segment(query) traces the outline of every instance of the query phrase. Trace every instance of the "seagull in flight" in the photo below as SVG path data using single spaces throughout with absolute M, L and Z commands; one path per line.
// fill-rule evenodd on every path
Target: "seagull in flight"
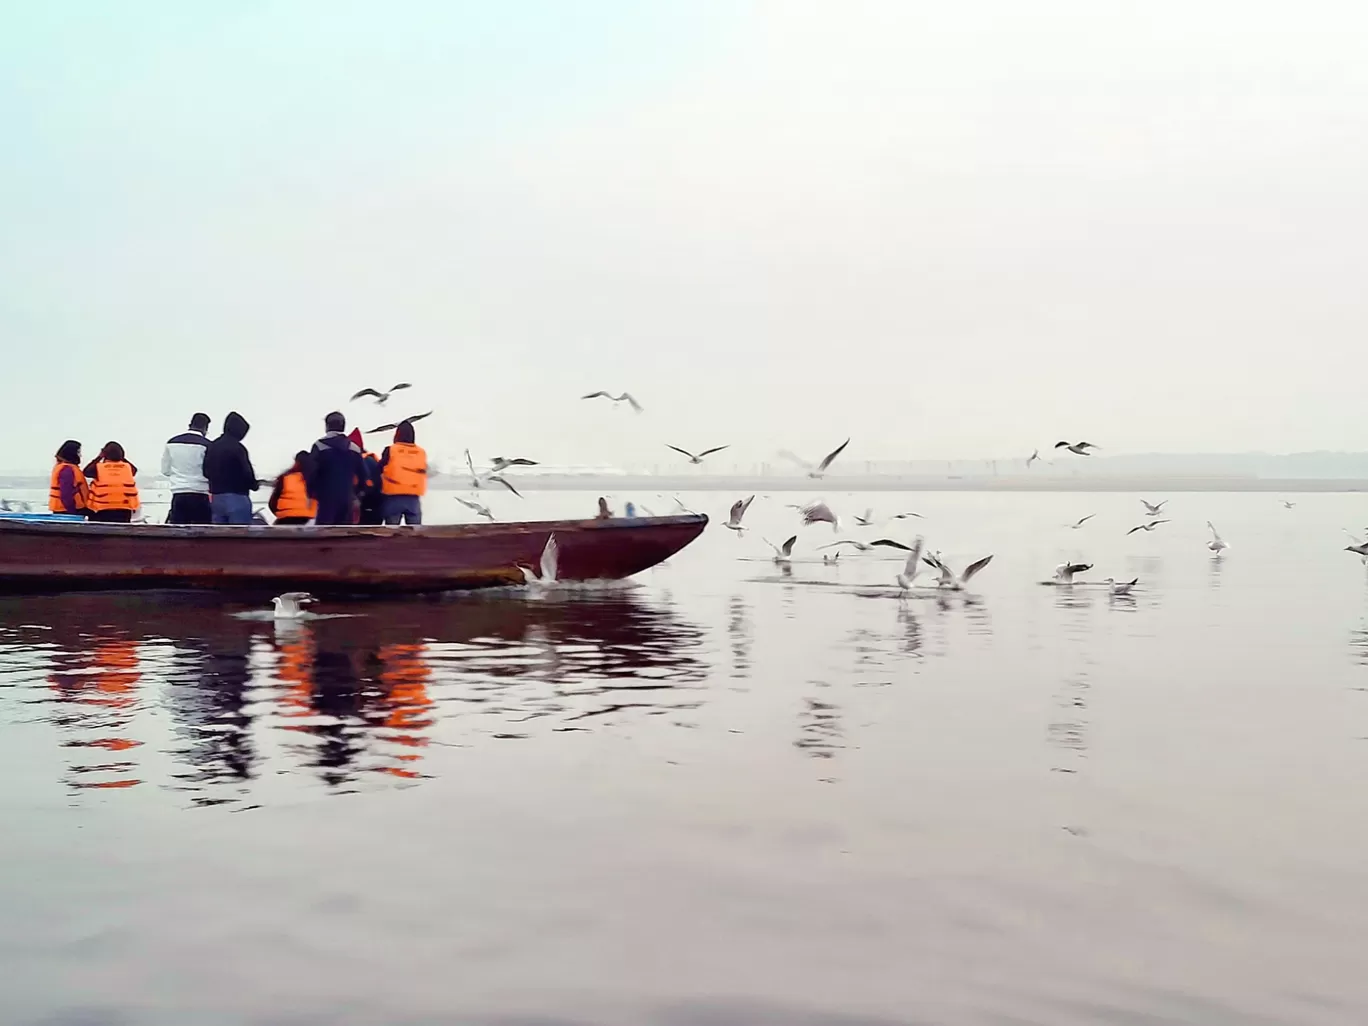
M 929 554 L 922 559 L 941 573 L 937 583 L 937 587 L 951 590 L 960 591 L 964 590 L 969 583 L 993 558 L 991 554 L 968 565 L 962 574 L 956 575 L 940 558 L 938 554 Z
M 691 464 L 698 465 L 702 463 L 704 458 L 710 455 L 728 449 L 729 445 L 724 445 L 708 449 L 701 452 L 696 455 L 681 448 L 671 445 L 667 445 L 667 448 L 686 456 Z
M 922 518 L 921 514 L 914 512 L 902 512 L 892 516 L 891 519 L 900 520 L 910 518 Z
M 475 501 L 468 500 L 457 495 L 457 501 L 466 507 L 474 511 L 477 515 L 485 518 L 492 522 L 496 519 L 489 507 Z
M 1127 535 L 1140 531 L 1151 532 L 1158 526 L 1164 523 L 1171 522 L 1166 519 L 1155 519 L 1134 527 L 1127 532 Z
M 1282 504 L 1285 509 L 1293 509 L 1296 505 L 1296 503 L 1292 501 L 1284 499 L 1282 500 Z
M 1229 545 L 1222 539 L 1212 523 L 1208 520 L 1207 525 L 1212 534 L 1212 540 L 1207 543 L 1208 549 L 1218 556 L 1222 555 L 1224 551 L 1228 549 Z
M 606 391 L 600 390 L 580 397 L 586 400 L 603 397 L 611 401 L 615 404 L 626 402 L 637 413 L 643 412 L 643 408 L 631 394 L 625 391 L 615 396 Z
M 1156 504 L 1152 504 L 1146 500 L 1140 499 L 1145 508 L 1148 516 L 1152 517 L 1161 515 L 1162 509 L 1166 505 L 1168 500 L 1162 500 Z
M 1081 456 L 1090 456 L 1093 454 L 1087 450 L 1100 448 L 1093 443 L 1085 441 L 1073 443 L 1061 440 L 1055 444 L 1054 449 L 1064 448 L 1071 452 Z
M 272 599 L 275 619 L 294 620 L 303 619 L 310 615 L 300 606 L 316 601 L 312 595 L 306 592 L 287 592 Z
M 1109 594 L 1116 597 L 1125 596 L 1130 596 L 1135 585 L 1138 584 L 1138 577 L 1127 582 L 1118 582 L 1113 578 L 1108 577 L 1105 582 L 1109 587 Z
M 856 515 L 854 518 L 856 525 L 860 527 L 871 527 L 874 521 L 873 508 L 868 508 L 863 515 Z
M 830 466 L 849 444 L 851 438 L 847 438 L 843 443 L 825 457 L 815 467 L 807 461 L 786 450 L 779 452 L 780 456 L 806 469 L 810 478 L 819 479 L 823 477 Z
M 1025 462 L 1026 469 L 1030 469 L 1033 462 L 1041 460 L 1039 450 L 1037 447 Z
M 485 482 L 495 482 L 506 488 L 522 499 L 521 493 L 505 478 L 497 472 L 501 468 L 497 468 L 481 473 L 476 471 L 470 451 L 466 449 L 464 453 L 469 471 L 471 487 L 477 489 L 481 488 Z M 511 461 L 508 465 L 514 465 Z
M 515 466 L 534 466 L 538 465 L 537 461 L 521 458 L 506 458 L 501 456 L 493 458 L 490 473 L 494 474 Z
M 428 411 L 428 412 L 404 418 L 402 421 L 384 424 L 371 429 L 365 433 L 371 434 L 392 431 L 396 430 L 401 423 L 407 423 L 411 424 L 431 416 L 434 411 Z
M 1066 562 L 1055 567 L 1054 580 L 1060 584 L 1072 584 L 1074 575 L 1092 569 L 1093 564 L 1071 563 Z
M 876 547 L 889 547 L 911 552 L 911 547 L 891 539 L 877 539 L 869 543 L 865 543 L 857 540 L 841 540 L 819 547 L 823 550 L 849 544 L 859 551 L 864 552 Z
M 1093 518 L 1096 514 L 1088 514 L 1069 526 L 1071 529 L 1075 530 L 1079 529 L 1089 520 Z
M 745 529 L 742 524 L 742 519 L 756 496 L 752 495 L 748 499 L 736 501 L 731 507 L 728 521 L 722 526 L 736 532 L 739 540 Z
M 530 567 L 518 563 L 518 569 L 522 572 L 525 585 L 530 589 L 543 590 L 557 583 L 559 549 L 554 532 L 548 538 L 540 558 L 540 575 Z
M 917 574 L 922 557 L 924 545 L 924 538 L 920 535 L 915 538 L 902 572 L 897 575 L 896 580 L 902 592 L 910 590 Z
M 839 519 L 825 502 L 818 501 L 799 508 L 805 526 L 823 522 L 831 524 L 834 532 L 839 529 Z
M 395 392 L 411 388 L 411 383 L 402 382 L 392 386 L 388 391 L 381 391 L 371 388 L 363 388 L 351 396 L 349 402 L 365 397 L 375 397 L 375 405 L 384 405 Z
M 776 564 L 787 564 L 791 562 L 793 548 L 797 540 L 796 534 L 785 541 L 782 546 L 777 546 L 765 538 L 766 543 L 773 549 L 775 554 L 772 561 Z

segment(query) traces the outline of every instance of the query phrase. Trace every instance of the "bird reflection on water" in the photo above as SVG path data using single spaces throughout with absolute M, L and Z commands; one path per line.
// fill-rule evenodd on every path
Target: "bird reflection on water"
M 0 603 L 0 657 L 11 663 L 21 652 L 46 683 L 29 695 L 56 729 L 58 745 L 98 757 L 71 756 L 65 780 L 74 788 L 129 788 L 146 780 L 187 794 L 194 805 L 251 801 L 263 778 L 306 773 L 336 792 L 418 782 L 433 773 L 426 757 L 434 745 L 465 745 L 528 734 L 530 721 L 544 720 L 549 729 L 609 729 L 623 718 L 697 707 L 708 670 L 700 657 L 703 633 L 662 604 L 625 591 L 532 604 L 513 596 L 347 606 L 348 617 L 282 624 L 239 619 L 213 600 L 159 597 L 67 596 L 24 599 L 24 624 L 18 623 L 18 607 Z M 139 761 L 135 750 L 159 735 L 153 757 Z

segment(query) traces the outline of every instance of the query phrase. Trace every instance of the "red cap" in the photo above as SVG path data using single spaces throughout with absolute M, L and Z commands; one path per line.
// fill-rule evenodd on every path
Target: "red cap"
M 361 431 L 357 428 L 353 428 L 348 437 L 349 441 L 364 450 L 364 441 Z

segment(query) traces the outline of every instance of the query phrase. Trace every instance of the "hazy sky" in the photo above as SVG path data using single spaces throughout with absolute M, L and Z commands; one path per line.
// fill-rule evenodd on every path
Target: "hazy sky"
M 322 414 L 339 406 L 370 422 L 376 413 L 345 398 L 361 385 L 416 382 L 396 411 L 439 410 L 419 431 L 430 450 L 596 463 L 668 459 L 664 441 L 695 448 L 732 442 L 736 462 L 760 461 L 782 446 L 818 454 L 850 434 L 852 458 L 990 457 L 1081 435 L 1114 451 L 1368 449 L 1363 377 L 1368 229 L 1368 7 L 1358 3 L 1057 0 L 850 2 L 315 2 L 127 2 L 9 3 L 0 14 L 0 310 L 7 440 L 0 470 L 44 470 L 61 439 L 120 440 L 147 467 L 194 410 L 242 412 L 255 425 L 248 445 L 270 464 L 317 436 Z M 631 389 L 649 409 L 641 418 L 575 398 L 596 388 Z

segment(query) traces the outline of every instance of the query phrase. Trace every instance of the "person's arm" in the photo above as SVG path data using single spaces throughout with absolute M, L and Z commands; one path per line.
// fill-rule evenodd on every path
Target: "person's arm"
M 132 473 L 135 478 L 139 472 L 137 466 L 130 461 L 128 461 L 128 464 Z
M 78 512 L 74 467 L 65 464 L 58 472 L 58 483 L 60 495 L 60 501 L 64 512 L 73 513 Z
M 354 491 L 358 496 L 365 492 L 369 476 L 363 455 L 353 447 L 350 451 L 354 480 Z
M 391 448 L 387 445 L 382 452 L 379 463 L 379 472 L 382 477 L 389 461 L 391 452 Z
M 278 517 L 279 513 L 278 507 L 283 491 L 284 476 L 277 478 L 268 502 L 268 509 Z
M 93 460 L 84 468 L 83 473 L 89 482 L 93 483 L 98 477 L 98 471 L 99 457 Z
M 172 456 L 169 443 L 163 450 L 161 461 L 161 474 L 165 477 L 169 477 L 172 470 Z
M 251 482 L 250 490 L 254 491 L 258 490 L 261 484 L 256 475 L 250 459 L 250 456 L 244 448 L 243 453 L 243 457 L 248 478 Z

